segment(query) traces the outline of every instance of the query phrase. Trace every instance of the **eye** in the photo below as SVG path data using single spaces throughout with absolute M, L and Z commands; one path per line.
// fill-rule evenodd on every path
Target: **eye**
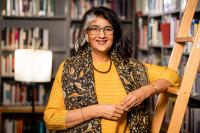
M 108 31 L 113 31 L 113 28 L 111 27 L 105 27 L 105 30 Z
M 98 31 L 99 28 L 97 27 L 91 27 L 90 29 L 93 31 Z

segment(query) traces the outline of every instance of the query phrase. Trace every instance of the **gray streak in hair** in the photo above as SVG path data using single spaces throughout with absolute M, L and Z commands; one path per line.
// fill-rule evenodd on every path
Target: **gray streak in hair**
M 89 14 L 86 19 L 84 23 L 84 25 L 79 34 L 79 38 L 80 39 L 76 38 L 75 47 L 75 51 L 77 52 L 79 45 L 79 43 L 81 47 L 86 41 L 85 32 L 88 27 L 92 21 L 94 21 L 96 18 L 97 17 L 93 14 Z

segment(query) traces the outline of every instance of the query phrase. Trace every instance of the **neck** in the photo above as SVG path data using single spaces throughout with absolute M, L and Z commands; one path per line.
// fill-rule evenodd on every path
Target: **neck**
M 108 61 L 110 59 L 108 55 L 106 54 L 96 54 L 92 53 L 92 58 L 94 63 L 102 63 Z

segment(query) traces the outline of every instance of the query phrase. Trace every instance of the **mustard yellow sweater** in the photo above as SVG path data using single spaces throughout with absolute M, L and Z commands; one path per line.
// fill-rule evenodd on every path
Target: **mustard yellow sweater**
M 66 125 L 65 120 L 67 113 L 67 111 L 65 107 L 63 94 L 61 86 L 61 79 L 64 61 L 60 66 L 57 73 L 50 95 L 48 103 L 44 113 L 44 120 L 46 124 L 47 128 L 56 130 L 57 129 L 66 129 Z M 120 101 L 127 95 L 114 65 L 112 65 L 110 72 L 106 74 L 102 74 L 98 72 L 94 71 L 95 85 L 96 92 L 99 105 L 100 104 L 119 104 Z M 179 82 L 179 80 L 178 76 L 176 72 L 166 67 L 162 67 L 153 65 L 145 64 L 147 68 L 147 72 L 150 83 L 152 83 L 156 80 L 160 78 L 162 78 L 166 79 L 171 82 L 173 86 L 178 86 Z M 128 127 L 126 123 L 126 114 L 120 122 L 103 119 L 101 120 L 102 130 L 103 133 L 120 133 L 124 132 L 127 133 L 129 132 Z M 103 71 L 107 70 L 109 66 L 109 62 L 105 62 L 105 63 L 98 64 L 94 64 L 96 69 Z

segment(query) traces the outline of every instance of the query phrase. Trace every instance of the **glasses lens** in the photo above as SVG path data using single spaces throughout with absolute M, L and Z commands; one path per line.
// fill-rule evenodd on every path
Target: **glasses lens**
M 89 30 L 91 34 L 98 34 L 100 29 L 98 26 L 90 26 L 92 27 L 88 27 L 88 32 Z
M 109 26 L 105 27 L 104 28 L 104 33 L 107 34 L 113 34 L 113 28 Z
M 91 32 L 89 33 L 96 35 L 100 33 L 101 31 L 102 29 L 104 33 L 108 35 L 113 34 L 113 28 L 111 26 L 107 26 L 103 28 L 98 27 L 100 26 L 93 25 L 95 26 L 91 26 L 87 29 Z

